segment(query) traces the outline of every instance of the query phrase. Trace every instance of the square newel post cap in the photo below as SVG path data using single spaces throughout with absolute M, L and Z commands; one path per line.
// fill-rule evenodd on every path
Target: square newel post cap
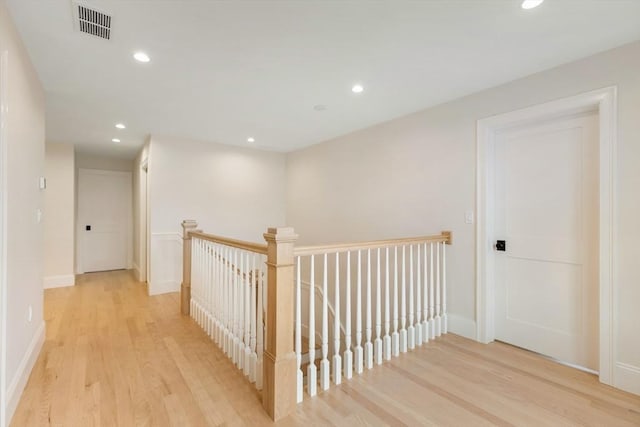
M 269 227 L 266 233 L 262 234 L 267 242 L 276 242 L 280 243 L 293 242 L 297 240 L 298 236 L 294 231 L 293 227 Z
M 181 224 L 182 227 L 184 232 L 183 237 L 188 237 L 188 233 L 191 231 L 196 231 L 197 225 L 198 227 L 197 221 L 193 220 L 183 220 Z
M 445 244 L 450 245 L 452 244 L 452 232 L 450 231 L 442 231 L 442 235 L 444 235 L 447 239 L 445 242 Z

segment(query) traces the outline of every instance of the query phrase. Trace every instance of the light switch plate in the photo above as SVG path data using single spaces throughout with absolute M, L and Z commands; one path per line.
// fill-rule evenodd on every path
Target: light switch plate
M 45 190 L 46 188 L 46 178 L 44 177 L 40 177 L 39 180 L 39 189 L 41 190 Z
M 465 223 L 468 224 L 473 224 L 474 222 L 474 212 L 471 210 L 469 210 L 465 212 Z

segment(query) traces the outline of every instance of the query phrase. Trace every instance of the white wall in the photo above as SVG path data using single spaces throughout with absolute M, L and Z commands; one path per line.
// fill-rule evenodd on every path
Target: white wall
M 74 271 L 75 235 L 75 179 L 74 148 L 72 144 L 46 142 L 45 150 L 45 172 L 47 188 L 45 192 L 43 225 L 44 229 L 44 288 L 74 285 L 75 281 Z
M 638 219 L 640 215 L 640 119 L 640 41 L 632 44 L 550 70 L 314 146 L 287 155 L 287 223 L 295 228 L 303 243 L 382 238 L 418 235 L 447 229 L 453 231 L 454 244 L 448 252 L 449 311 L 452 315 L 452 328 L 467 335 L 473 334 L 475 319 L 475 227 L 464 223 L 464 211 L 474 209 L 476 178 L 476 121 L 482 118 L 612 85 L 618 86 L 618 113 L 617 200 L 616 211 L 617 231 L 614 244 L 617 259 L 614 272 L 615 302 L 615 384 L 640 394 L 640 340 L 637 333 L 640 317 L 637 305 L 640 300 L 640 271 L 636 266 L 640 255 Z
M 129 172 L 133 170 L 133 161 L 129 159 L 124 159 L 116 157 L 110 157 L 104 156 L 81 152 L 76 152 L 76 169 L 92 169 Z
M 285 224 L 285 154 L 268 152 L 209 143 L 153 137 L 150 145 L 149 172 L 150 243 L 151 271 L 148 290 L 152 294 L 179 290 L 182 264 L 181 229 L 180 223 L 185 219 L 195 219 L 205 232 L 257 242 L 265 242 L 262 235 L 269 226 L 276 226 Z
M 1 271 L 6 284 L 5 316 L 2 320 L 5 339 L 2 343 L 2 360 L 0 376 L 1 412 L 0 426 L 8 423 L 12 416 L 32 367 L 36 359 L 44 339 L 43 304 L 43 226 L 37 220 L 36 211 L 43 208 L 43 194 L 39 189 L 39 177 L 44 175 L 45 119 L 45 103 L 44 92 L 26 51 L 12 22 L 4 2 L 0 2 L 0 54 L 8 52 L 7 85 L 0 90 L 8 90 L 6 110 L 6 130 L 3 142 L 6 146 L 5 171 L 6 175 L 5 224 L 6 271 Z M 33 317 L 28 317 L 30 307 Z

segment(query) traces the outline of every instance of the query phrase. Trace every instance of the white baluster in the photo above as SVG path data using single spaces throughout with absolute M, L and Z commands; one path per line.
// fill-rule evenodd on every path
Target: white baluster
M 214 247 L 214 302 L 213 300 L 214 308 L 214 334 L 213 338 L 215 343 L 219 346 L 219 334 L 220 330 L 219 326 L 220 314 L 220 299 L 219 295 L 220 287 L 220 279 L 219 274 L 220 274 L 219 251 L 219 245 L 215 244 Z
M 361 311 L 362 304 L 361 269 L 361 251 L 358 249 L 357 256 L 357 276 L 356 299 L 356 346 L 354 350 L 355 367 L 355 371 L 359 374 L 363 372 L 363 349 L 361 345 L 362 341 L 362 309 Z
M 224 305 L 225 307 L 224 292 L 225 286 L 226 284 L 224 280 L 224 263 L 223 265 L 224 257 L 224 247 L 220 245 L 218 248 L 218 275 L 219 279 L 218 292 L 220 300 L 218 306 L 219 327 L 218 336 L 218 344 L 220 348 L 224 348 Z
M 234 269 L 236 271 L 238 287 L 237 290 L 237 309 L 238 327 L 236 339 L 236 343 L 237 365 L 240 370 L 243 370 L 244 366 L 244 347 L 243 343 L 244 331 L 244 286 L 243 273 L 244 269 L 243 252 L 238 249 L 237 254 L 238 262 Z
M 242 338 L 243 364 L 243 372 L 247 377 L 249 374 L 249 367 L 250 349 L 249 345 L 250 339 L 250 266 L 250 252 L 243 250 L 242 255 L 244 261 L 243 264 L 242 283 L 243 289 L 243 308 L 242 310 L 243 316 L 244 334 Z
M 250 358 L 251 358 L 250 337 L 251 330 L 250 323 L 251 314 L 250 309 L 251 287 L 250 266 L 249 268 L 250 253 L 245 251 L 244 255 L 245 259 L 244 281 L 244 300 L 245 304 L 244 309 L 244 323 L 245 327 L 244 344 L 245 351 L 244 370 L 245 375 L 250 376 L 251 363 Z
M 208 251 L 206 240 L 203 244 L 202 256 L 201 265 L 201 280 L 202 278 L 201 297 L 202 312 L 201 319 L 201 326 L 204 332 L 207 333 L 207 284 L 207 259 Z
M 208 277 L 207 273 L 208 263 L 208 242 L 203 242 L 202 261 L 201 267 L 202 271 L 202 284 L 201 293 L 202 315 L 202 328 L 205 333 L 208 333 L 207 325 L 208 321 L 208 306 L 207 302 L 208 298 Z
M 222 263 L 222 274 L 223 278 L 222 282 L 223 290 L 222 288 L 223 296 L 223 325 L 222 344 L 225 354 L 229 355 L 229 349 L 228 345 L 229 337 L 229 311 L 231 283 L 229 279 L 227 263 L 230 255 L 229 248 L 223 246 Z
M 421 311 L 421 247 L 419 243 L 416 247 L 417 251 L 416 258 L 416 308 L 415 333 L 415 344 L 419 346 L 423 344 L 423 339 L 421 317 L 422 312 Z
M 436 243 L 437 248 L 436 255 L 436 302 L 435 300 L 436 308 L 436 334 L 438 337 L 442 335 L 441 312 L 441 283 L 440 260 L 440 251 L 441 243 Z
M 340 354 L 340 343 L 341 339 L 340 322 L 340 306 L 339 265 L 339 253 L 336 251 L 335 258 L 335 272 L 334 295 L 335 304 L 334 309 L 334 345 L 333 368 L 333 377 L 335 385 L 341 384 L 342 372 L 341 373 L 342 361 Z
M 301 258 L 299 255 L 296 259 L 296 288 L 295 311 L 295 349 L 297 369 L 297 402 L 300 403 L 303 399 L 303 374 L 301 369 L 302 355 L 302 342 L 301 338 L 302 336 L 301 331 L 302 327 L 301 310 Z
M 256 374 L 256 387 L 258 390 L 262 390 L 263 382 L 263 367 L 264 335 L 264 323 L 263 316 L 264 310 L 263 306 L 264 290 L 264 258 L 261 254 L 259 259 L 260 264 L 257 270 L 258 279 L 257 277 L 257 308 L 256 312 L 257 314 L 256 325 L 257 323 L 256 332 L 257 333 L 256 340 L 256 366 L 255 370 Z
M 200 253 L 200 260 L 199 264 L 200 268 L 200 286 L 199 293 L 200 315 L 200 326 L 206 334 L 206 243 L 207 242 L 203 241 Z
M 424 243 L 423 252 L 423 310 L 422 333 L 422 339 L 424 343 L 428 342 L 429 338 L 428 308 L 428 288 L 429 284 L 428 275 L 428 266 L 427 243 Z
M 220 337 L 222 336 L 222 307 L 223 303 L 222 296 L 223 283 L 222 282 L 222 267 L 221 263 L 222 253 L 222 249 L 220 245 L 216 245 L 216 279 L 217 283 L 216 288 L 216 344 L 218 344 L 218 347 L 222 348 L 222 342 Z
M 233 343 L 234 321 L 233 317 L 234 309 L 234 280 L 235 275 L 233 273 L 231 265 L 233 264 L 233 248 L 228 248 L 228 257 L 226 261 L 226 268 L 228 287 L 228 304 L 227 309 L 228 327 L 227 342 L 225 345 L 227 349 L 227 354 L 232 361 L 233 359 L 234 350 Z
M 191 269 L 191 289 L 190 312 L 190 317 L 195 320 L 195 314 L 196 306 L 195 302 L 197 293 L 197 238 L 192 238 L 192 246 Z
M 236 364 L 240 370 L 244 369 L 242 365 L 244 356 L 242 343 L 243 333 L 243 307 L 244 303 L 243 298 L 243 289 L 242 266 L 243 268 L 242 254 L 242 250 L 236 250 L 236 262 L 234 268 L 234 272 L 236 276 L 237 285 L 236 292 L 236 307 L 237 329 L 235 339 L 234 339 L 236 359 Z
M 211 268 L 211 275 L 212 279 L 211 284 L 211 300 L 212 322 L 212 326 L 211 337 L 213 341 L 217 343 L 217 301 L 218 301 L 216 293 L 217 293 L 217 286 L 218 282 L 217 277 L 217 245 L 212 243 Z
M 330 375 L 330 365 L 328 359 L 328 349 L 329 345 L 328 328 L 328 288 L 327 255 L 325 252 L 323 259 L 323 284 L 322 307 L 322 359 L 320 363 L 320 387 L 323 391 L 328 389 L 330 385 L 329 383 Z
M 209 246 L 208 263 L 208 273 L 209 277 L 208 284 L 208 308 L 209 312 L 208 321 L 208 326 L 209 330 L 208 334 L 213 340 L 214 334 L 214 304 L 215 300 L 214 293 L 215 280 L 214 271 L 215 266 L 214 251 L 214 244 L 210 242 Z
M 211 337 L 213 341 L 217 343 L 218 333 L 218 308 L 219 300 L 217 295 L 219 283 L 218 278 L 218 244 L 212 244 L 211 274 L 212 278 L 211 300 L 212 320 L 212 330 Z
M 309 364 L 307 370 L 307 383 L 308 394 L 314 397 L 317 393 L 317 371 L 315 363 L 315 293 L 315 262 L 314 255 L 311 255 L 310 260 L 310 279 L 309 302 L 309 322 L 308 329 L 309 337 L 308 335 L 309 347 L 308 351 L 309 357 Z
M 398 329 L 399 325 L 398 308 L 398 301 L 399 297 L 398 290 L 398 249 L 396 245 L 394 248 L 394 298 L 393 321 L 393 328 L 394 330 L 392 334 L 392 355 L 396 358 L 399 354 L 399 336 Z
M 198 304 L 199 280 L 199 243 L 200 243 L 198 239 L 193 239 L 192 256 L 192 300 L 193 308 L 191 312 L 191 316 L 197 324 L 198 322 L 199 309 Z
M 351 256 L 351 252 L 347 250 L 346 257 L 346 283 L 345 306 L 345 348 L 343 361 L 344 367 L 344 374 L 346 379 L 351 379 L 353 371 L 353 354 L 351 350 L 352 341 L 351 332 L 351 264 L 350 260 Z
M 204 251 L 203 247 L 205 242 L 201 241 L 199 246 L 198 257 L 198 295 L 197 299 L 198 309 L 198 323 L 202 328 L 203 324 L 203 290 L 204 286 L 203 281 L 203 265 Z
M 204 332 L 209 336 L 209 319 L 211 311 L 211 307 L 209 305 L 209 291 L 211 288 L 211 283 L 209 275 L 209 260 L 211 259 L 210 248 L 209 249 L 210 243 L 205 241 L 205 246 L 204 257 L 202 265 L 203 269 L 204 286 L 203 289 L 204 311 Z
M 256 362 L 257 358 L 256 351 L 256 319 L 257 315 L 256 308 L 256 295 L 257 281 L 256 260 L 257 254 L 252 254 L 252 264 L 251 268 L 252 274 L 250 280 L 250 285 L 251 289 L 250 296 L 250 313 L 251 317 L 250 324 L 250 347 L 251 351 L 250 364 L 250 382 L 256 382 Z M 259 374 L 262 375 L 261 371 Z
M 384 295 L 385 305 L 385 309 L 384 322 L 385 332 L 383 340 L 383 351 L 385 360 L 391 360 L 391 336 L 389 335 L 390 331 L 390 295 L 389 266 L 389 246 L 385 250 L 385 291 Z
M 447 296 L 446 273 L 446 243 L 442 242 L 442 289 L 443 287 L 442 294 L 442 330 L 443 334 L 448 334 L 448 326 L 447 311 L 446 302 Z
M 406 318 L 406 247 L 402 245 L 402 260 L 401 293 L 401 319 L 400 342 L 400 352 L 404 353 L 407 352 L 407 341 Z
M 409 248 L 410 253 L 409 262 L 409 276 L 410 274 L 409 283 L 409 326 L 407 331 L 408 339 L 408 348 L 412 351 L 415 347 L 415 339 L 414 316 L 414 267 L 413 260 L 414 262 L 413 251 L 413 245 L 410 245 Z
M 372 329 L 371 284 L 371 250 L 367 249 L 367 282 L 366 305 L 366 327 L 365 331 L 366 339 L 364 353 L 365 365 L 367 369 L 373 369 L 373 343 L 371 342 L 372 334 Z
M 234 252 L 232 269 L 233 268 L 234 285 L 233 300 L 233 362 L 236 366 L 240 367 L 240 330 L 241 308 L 242 306 L 240 292 L 241 287 L 240 280 L 240 274 L 238 274 L 238 266 L 240 263 L 239 250 L 237 249 L 232 252 Z
M 381 337 L 382 331 L 381 295 L 381 269 L 380 248 L 377 249 L 376 282 L 376 325 L 375 323 L 376 331 L 376 338 L 374 344 L 374 353 L 375 363 L 379 365 L 382 364 L 383 356 L 383 345 Z
M 232 361 L 233 360 L 234 354 L 234 346 L 233 342 L 235 326 L 234 317 L 235 309 L 234 305 L 235 301 L 235 275 L 233 272 L 232 266 L 234 262 L 234 254 L 235 252 L 233 248 L 229 248 L 229 257 L 227 260 L 227 264 L 226 268 L 229 282 L 229 303 L 227 311 L 229 325 L 228 326 L 229 330 L 227 347 L 228 351 L 228 355 Z
M 429 309 L 430 337 L 431 339 L 435 338 L 435 320 L 434 315 L 435 311 L 434 296 L 434 253 L 434 246 L 432 241 L 430 244 L 430 272 L 429 295 Z
M 194 297 L 196 290 L 196 276 L 194 267 L 196 262 L 196 255 L 197 247 L 196 238 L 192 238 L 191 243 L 192 248 L 191 249 L 192 254 L 191 259 L 191 263 L 190 267 L 191 273 L 191 292 L 189 304 L 190 304 L 190 317 L 193 318 L 195 309 Z

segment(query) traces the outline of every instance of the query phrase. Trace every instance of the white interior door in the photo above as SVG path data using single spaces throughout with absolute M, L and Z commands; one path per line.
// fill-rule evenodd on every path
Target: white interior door
M 597 113 L 569 117 L 505 131 L 495 136 L 495 239 L 505 241 L 505 251 L 496 250 L 495 265 L 495 335 L 497 339 L 574 364 L 594 370 L 598 370 L 598 149 L 598 126 Z
M 132 186 L 131 173 L 84 169 L 80 169 L 78 179 L 78 229 L 79 241 L 78 256 L 80 272 L 89 272 L 124 269 L 129 267 L 132 221 Z

